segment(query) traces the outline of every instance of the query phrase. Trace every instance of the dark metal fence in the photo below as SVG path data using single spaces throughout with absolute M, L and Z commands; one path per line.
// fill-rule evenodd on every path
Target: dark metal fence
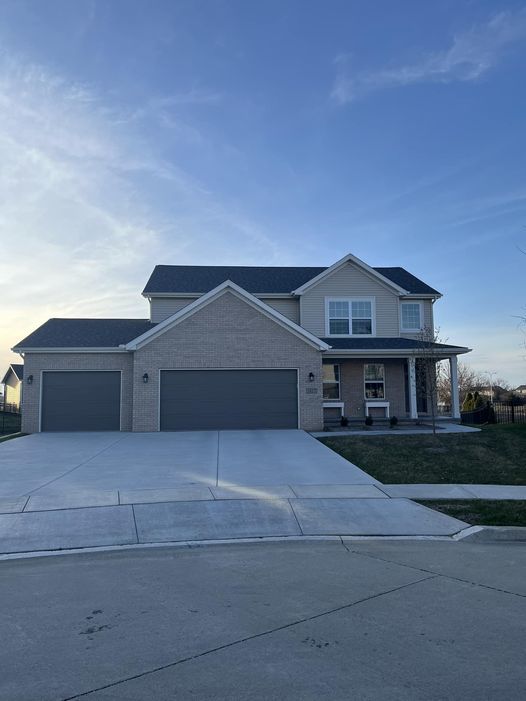
M 3 403 L 3 401 L 0 401 L 0 412 L 20 413 L 20 408 L 17 404 L 9 403 Z
M 504 402 L 496 402 L 492 404 L 489 402 L 484 406 L 473 411 L 461 412 L 461 423 L 477 425 L 489 423 L 500 423 L 504 424 L 511 423 L 526 423 L 526 405 L 517 403 L 513 401 L 508 401 Z
M 21 428 L 21 414 L 19 413 L 0 411 L 0 434 L 8 434 L 20 432 Z
M 495 423 L 526 423 L 526 405 L 516 403 L 512 401 L 505 402 L 495 402 L 492 406 L 495 417 Z

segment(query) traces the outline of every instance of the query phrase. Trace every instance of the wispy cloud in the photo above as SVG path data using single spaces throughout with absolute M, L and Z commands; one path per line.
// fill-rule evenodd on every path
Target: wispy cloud
M 0 362 L 8 362 L 8 348 L 50 316 L 146 316 L 147 308 L 139 292 L 153 265 L 159 262 L 210 262 L 276 260 L 280 247 L 240 209 L 213 192 L 174 160 L 165 157 L 162 140 L 152 138 L 151 123 L 142 120 L 128 125 L 118 118 L 125 110 L 108 103 L 90 86 L 76 84 L 43 68 L 0 55 L 0 240 L 7 264 L 3 266 L 0 287 L 1 308 L 0 323 Z M 181 103 L 205 105 L 217 101 L 218 95 L 195 92 L 163 99 L 151 108 L 174 109 Z M 174 136 L 185 140 L 196 147 L 186 132 Z
M 354 73 L 352 69 L 352 56 L 347 54 L 340 55 L 336 59 L 337 73 L 330 97 L 339 104 L 346 104 L 383 89 L 400 87 L 427 82 L 443 83 L 475 81 L 486 73 L 500 61 L 505 51 L 514 44 L 526 40 L 526 9 L 517 12 L 507 11 L 497 14 L 486 23 L 475 26 L 464 32 L 454 36 L 451 46 L 445 50 L 424 55 L 420 61 L 410 64 Z

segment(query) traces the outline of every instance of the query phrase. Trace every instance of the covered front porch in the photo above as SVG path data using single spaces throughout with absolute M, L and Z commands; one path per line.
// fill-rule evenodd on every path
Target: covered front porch
M 426 355 L 415 352 L 403 357 L 390 355 L 376 356 L 349 357 L 343 354 L 323 358 L 323 407 L 325 424 L 336 424 L 344 417 L 350 422 L 363 422 L 368 415 L 375 421 L 386 421 L 394 417 L 402 421 L 414 422 L 438 417 L 442 419 L 459 420 L 460 416 L 456 353 Z M 437 404 L 436 381 L 436 363 L 446 361 L 449 365 L 452 403 L 449 413 L 439 412 Z

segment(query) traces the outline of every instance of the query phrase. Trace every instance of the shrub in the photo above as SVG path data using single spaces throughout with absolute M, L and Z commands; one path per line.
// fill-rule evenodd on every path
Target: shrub
M 368 426 L 372 426 L 373 424 L 373 417 L 369 415 L 367 415 L 365 419 L 365 425 Z
M 390 427 L 393 428 L 397 426 L 398 424 L 398 418 L 395 416 L 391 416 L 389 420 L 390 424 Z
M 341 426 L 343 427 L 347 427 L 349 423 L 348 417 L 342 416 L 340 422 Z
M 472 411 L 474 407 L 473 394 L 470 392 L 468 392 L 463 402 L 462 407 L 462 411 L 469 412 L 467 411 Z
M 477 390 L 474 394 L 473 399 L 473 408 L 476 409 L 480 408 L 484 406 L 485 406 L 485 401 L 479 394 Z

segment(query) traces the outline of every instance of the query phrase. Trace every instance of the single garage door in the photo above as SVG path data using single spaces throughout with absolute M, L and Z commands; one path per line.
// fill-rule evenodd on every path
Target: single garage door
M 47 371 L 43 373 L 41 431 L 120 431 L 120 411 L 121 373 L 113 371 L 93 371 L 55 372 Z
M 161 372 L 160 407 L 160 428 L 165 431 L 176 430 L 264 429 L 298 428 L 297 387 L 297 370 L 166 370 Z

